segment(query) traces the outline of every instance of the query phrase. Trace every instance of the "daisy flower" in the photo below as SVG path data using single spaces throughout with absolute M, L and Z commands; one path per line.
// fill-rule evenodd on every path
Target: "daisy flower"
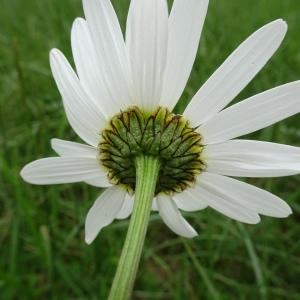
M 131 0 L 127 20 L 126 35 L 124 39 L 116 14 L 109 0 L 83 0 L 85 19 L 79 18 L 74 21 L 71 34 L 72 50 L 76 68 L 76 73 L 59 50 L 53 49 L 50 54 L 50 62 L 53 75 L 62 97 L 67 118 L 72 128 L 86 144 L 52 138 L 51 145 L 58 156 L 40 159 L 26 165 L 21 172 L 22 179 L 33 184 L 57 184 L 78 182 L 82 181 L 94 186 L 107 188 L 96 200 L 86 217 L 85 238 L 87 243 L 91 243 L 102 229 L 116 219 L 126 218 L 132 213 L 136 191 L 137 171 L 145 163 L 142 159 L 155 160 L 157 171 L 150 169 L 140 173 L 142 182 L 152 171 L 157 180 L 154 184 L 152 209 L 158 211 L 165 224 L 178 235 L 191 238 L 198 234 L 182 215 L 180 211 L 197 211 L 209 207 L 237 221 L 252 224 L 258 223 L 261 215 L 276 217 L 287 217 L 292 211 L 283 200 L 268 192 L 231 177 L 272 177 L 293 175 L 300 172 L 300 148 L 281 144 L 237 138 L 273 124 L 299 112 L 300 108 L 300 81 L 282 85 L 256 95 L 231 106 L 227 106 L 264 66 L 280 45 L 287 31 L 287 24 L 282 20 L 275 20 L 256 31 L 239 46 L 211 76 L 193 97 L 182 115 L 175 115 L 172 111 L 183 91 L 188 79 L 195 59 L 209 0 L 175 0 L 169 15 L 166 0 Z

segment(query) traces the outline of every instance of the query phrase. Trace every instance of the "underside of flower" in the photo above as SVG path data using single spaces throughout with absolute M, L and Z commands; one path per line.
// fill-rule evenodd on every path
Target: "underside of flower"
M 144 155 L 159 157 L 161 166 L 155 194 L 164 193 L 171 194 L 175 192 L 180 192 L 193 184 L 197 175 L 206 167 L 201 159 L 201 154 L 203 147 L 201 144 L 201 135 L 195 131 L 196 129 L 189 126 L 189 122 L 180 115 L 176 115 L 170 112 L 165 108 L 159 107 L 156 111 L 151 113 L 142 111 L 137 107 L 133 107 L 125 111 L 122 111 L 111 119 L 109 127 L 102 132 L 102 139 L 99 145 L 99 161 L 108 169 L 108 176 L 112 184 L 122 184 L 131 192 L 135 191 L 136 177 L 136 172 L 135 161 L 137 156 Z

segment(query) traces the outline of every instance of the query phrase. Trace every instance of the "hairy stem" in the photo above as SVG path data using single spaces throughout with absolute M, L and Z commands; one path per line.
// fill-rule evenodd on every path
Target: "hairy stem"
M 134 284 L 140 260 L 145 238 L 151 210 L 154 195 L 158 176 L 160 167 L 160 163 L 158 158 L 150 156 L 140 156 L 135 159 L 136 171 L 136 181 L 135 198 L 133 210 L 125 242 L 122 251 L 117 270 L 114 278 L 109 297 L 108 300 L 126 300 L 130 297 Z

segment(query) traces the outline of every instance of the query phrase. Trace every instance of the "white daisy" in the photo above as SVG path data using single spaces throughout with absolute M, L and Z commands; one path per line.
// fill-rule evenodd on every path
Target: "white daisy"
M 40 159 L 25 166 L 20 175 L 28 182 L 34 184 L 57 184 L 83 181 L 91 185 L 108 188 L 97 198 L 86 219 L 86 242 L 90 244 L 101 230 L 115 219 L 125 219 L 131 214 L 134 200 L 135 177 L 134 156 L 141 154 L 157 156 L 161 161 L 161 168 L 152 209 L 157 210 L 166 225 L 179 235 L 191 238 L 197 234 L 190 224 L 182 217 L 180 211 L 195 211 L 210 207 L 229 217 L 242 222 L 253 224 L 260 221 L 259 214 L 276 217 L 287 217 L 292 211 L 283 200 L 268 192 L 230 177 L 269 177 L 293 175 L 300 172 L 300 148 L 267 142 L 244 140 L 234 138 L 256 131 L 300 112 L 300 81 L 292 82 L 267 91 L 225 108 L 251 80 L 278 48 L 287 30 L 287 24 L 281 20 L 274 21 L 264 26 L 254 33 L 238 47 L 196 93 L 182 116 L 170 113 L 183 92 L 195 59 L 202 28 L 208 5 L 208 0 L 175 0 L 169 16 L 166 0 L 131 0 L 128 16 L 125 42 L 117 17 L 109 0 L 82 0 L 86 19 L 76 18 L 72 28 L 72 47 L 77 74 L 60 51 L 55 49 L 50 52 L 50 62 L 54 78 L 60 91 L 68 120 L 74 130 L 87 145 L 56 139 L 51 140 L 52 147 L 59 156 Z

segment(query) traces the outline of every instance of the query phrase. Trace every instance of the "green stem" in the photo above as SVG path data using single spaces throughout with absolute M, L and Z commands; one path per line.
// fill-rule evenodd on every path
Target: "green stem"
M 126 238 L 116 273 L 114 278 L 109 297 L 108 300 L 125 300 L 129 298 L 131 294 L 136 276 L 145 238 L 151 210 L 154 195 L 160 167 L 160 163 L 158 158 L 150 156 L 138 156 L 135 161 L 136 169 L 136 181 L 135 198 L 133 210 Z

